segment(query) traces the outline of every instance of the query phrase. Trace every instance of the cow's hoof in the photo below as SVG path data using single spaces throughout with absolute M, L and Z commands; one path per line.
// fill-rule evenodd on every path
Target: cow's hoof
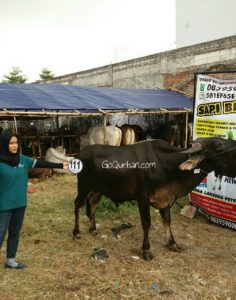
M 151 261 L 153 257 L 153 256 L 149 250 L 144 250 L 143 253 L 143 259 L 146 261 Z
M 80 233 L 77 231 L 73 231 L 73 240 L 78 239 L 80 239 Z
M 98 231 L 95 229 L 89 230 L 89 232 L 94 236 L 98 234 Z
M 73 235 L 73 240 L 77 240 L 81 238 L 80 235 L 81 234 L 75 234 L 77 235 Z
M 175 242 L 174 244 L 168 245 L 166 246 L 168 247 L 170 251 L 177 252 L 179 253 L 182 252 L 183 249 L 177 244 Z
M 96 227 L 90 227 L 89 230 L 90 234 L 91 233 L 95 231 L 97 231 Z

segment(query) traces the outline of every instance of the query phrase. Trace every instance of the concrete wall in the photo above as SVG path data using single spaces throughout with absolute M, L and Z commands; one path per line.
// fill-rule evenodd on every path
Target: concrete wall
M 236 36 L 232 36 L 226 38 L 177 49 L 131 60 L 98 68 L 57 77 L 47 82 L 48 83 L 54 82 L 71 85 L 101 86 L 129 88 L 145 88 L 149 89 L 164 88 L 181 91 L 188 96 L 193 96 L 193 86 L 192 81 L 194 76 L 194 72 L 219 69 L 225 70 L 230 69 L 236 69 Z M 189 81 L 191 83 L 188 87 Z

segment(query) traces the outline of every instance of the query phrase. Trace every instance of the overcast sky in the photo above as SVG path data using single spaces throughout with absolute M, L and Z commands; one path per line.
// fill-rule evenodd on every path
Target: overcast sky
M 57 76 L 89 69 L 134 58 L 161 52 L 175 48 L 175 0 L 0 0 L 0 82 L 2 81 L 4 74 L 8 74 L 14 66 L 19 67 L 30 82 L 39 79 L 39 74 L 43 68 L 48 68 Z

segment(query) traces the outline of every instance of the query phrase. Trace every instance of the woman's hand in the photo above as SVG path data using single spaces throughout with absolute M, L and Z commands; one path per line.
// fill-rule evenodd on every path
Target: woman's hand
M 63 168 L 64 170 L 68 170 L 69 168 L 69 163 L 67 162 L 63 162 Z

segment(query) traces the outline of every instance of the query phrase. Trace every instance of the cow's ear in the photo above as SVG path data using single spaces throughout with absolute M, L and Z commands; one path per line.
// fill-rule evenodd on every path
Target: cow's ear
M 191 146 L 193 147 L 186 150 L 180 152 L 180 153 L 187 154 L 191 154 L 199 152 L 203 150 L 202 144 L 198 143 L 195 143 Z
M 205 156 L 199 155 L 198 156 L 194 156 L 189 159 L 181 164 L 179 165 L 179 169 L 182 170 L 192 170 L 197 167 L 202 160 L 204 160 Z

